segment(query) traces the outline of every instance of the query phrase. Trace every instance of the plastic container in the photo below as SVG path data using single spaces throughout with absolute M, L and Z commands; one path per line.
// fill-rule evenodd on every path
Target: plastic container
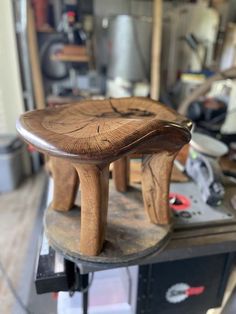
M 23 148 L 23 144 L 21 140 L 17 136 L 13 135 L 0 135 L 0 192 L 8 192 L 14 190 L 19 184 L 22 180 L 24 176 Z

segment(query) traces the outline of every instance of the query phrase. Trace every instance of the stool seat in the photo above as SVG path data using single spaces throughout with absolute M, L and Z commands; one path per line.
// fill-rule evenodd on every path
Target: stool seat
M 62 157 L 79 159 L 80 161 L 99 162 L 110 161 L 114 160 L 128 152 L 137 151 L 141 146 L 143 153 L 144 145 L 155 136 L 155 140 L 159 140 L 159 145 L 161 146 L 162 139 L 169 136 L 180 137 L 181 143 L 189 140 L 189 132 L 188 127 L 189 121 L 178 115 L 172 110 L 161 104 L 154 101 L 141 98 L 124 98 L 125 99 L 87 100 L 78 103 L 66 105 L 55 108 L 51 108 L 29 112 L 23 115 L 18 122 L 17 127 L 19 133 L 39 150 L 43 152 Z M 177 149 L 173 145 L 179 143 L 177 141 L 170 144 L 169 150 Z M 166 149 L 169 143 L 165 140 Z

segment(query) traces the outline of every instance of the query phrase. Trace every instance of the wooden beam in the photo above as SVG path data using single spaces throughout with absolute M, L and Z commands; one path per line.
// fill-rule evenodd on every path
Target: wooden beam
M 41 109 L 45 108 L 45 97 L 43 84 L 42 77 L 41 68 L 39 60 L 39 52 L 36 33 L 34 14 L 33 9 L 31 5 L 28 0 L 27 11 L 28 21 L 27 25 L 28 37 L 29 52 L 30 58 L 31 68 L 33 84 L 34 94 L 36 105 L 36 109 Z
M 152 44 L 151 65 L 151 98 L 155 100 L 159 100 L 160 90 L 160 65 L 161 49 L 162 27 L 162 0 L 154 0 L 153 3 L 153 19 L 152 40 Z

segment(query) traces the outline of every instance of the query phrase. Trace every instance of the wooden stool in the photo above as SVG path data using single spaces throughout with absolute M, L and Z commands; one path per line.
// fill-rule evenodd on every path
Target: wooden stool
M 23 138 L 41 152 L 51 156 L 52 166 L 52 172 L 54 180 L 54 191 L 51 209 L 66 212 L 73 207 L 77 189 L 80 180 L 81 194 L 81 212 L 80 253 L 89 256 L 97 256 L 102 250 L 106 227 L 108 204 L 109 174 L 109 164 L 115 161 L 119 164 L 119 159 L 131 153 L 136 152 L 144 155 L 143 164 L 142 192 L 146 210 L 152 223 L 157 224 L 170 224 L 169 200 L 168 196 L 170 176 L 173 162 L 177 153 L 190 139 L 191 122 L 160 103 L 144 98 L 121 98 L 123 99 L 86 100 L 79 103 L 29 112 L 22 115 L 17 124 L 17 129 Z

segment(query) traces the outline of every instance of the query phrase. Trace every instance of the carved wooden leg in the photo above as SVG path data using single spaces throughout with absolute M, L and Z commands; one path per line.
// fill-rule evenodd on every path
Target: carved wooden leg
M 102 165 L 84 164 L 74 164 L 74 165 L 78 172 L 80 178 L 81 190 L 81 223 L 80 246 L 80 252 L 85 255 L 94 256 L 98 255 L 102 248 L 104 240 L 106 227 L 107 217 L 108 201 L 109 179 L 109 165 L 101 166 Z
M 53 200 L 50 207 L 53 209 L 60 211 L 68 211 L 73 207 L 76 195 L 78 188 L 79 180 L 78 175 L 71 162 L 63 159 L 54 157 L 50 157 L 50 170 L 52 173 L 54 183 Z
M 127 157 L 122 157 L 122 158 L 114 162 L 113 167 L 113 175 L 116 189 L 120 192 L 125 192 L 128 190 L 130 171 L 130 165 L 129 158 Z
M 167 152 L 161 152 L 161 153 L 149 155 L 145 155 L 143 160 L 142 169 L 142 190 L 145 208 L 149 216 L 151 222 L 155 224 L 166 224 L 170 223 L 169 195 L 169 188 L 171 172 L 173 164 L 174 159 L 177 154 L 171 154 Z

